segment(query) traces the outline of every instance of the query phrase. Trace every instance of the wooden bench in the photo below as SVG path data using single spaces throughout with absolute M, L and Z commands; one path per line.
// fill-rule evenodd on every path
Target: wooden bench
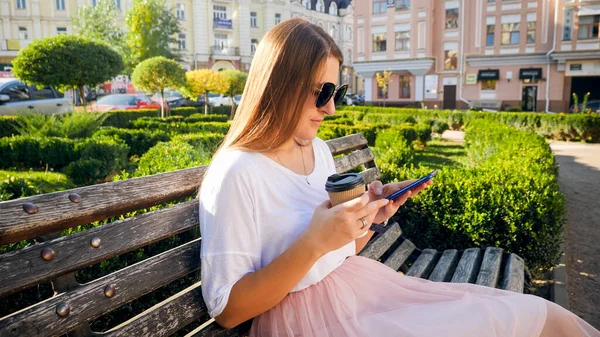
M 248 330 L 249 322 L 230 330 L 225 330 L 208 318 L 199 281 L 106 332 L 92 332 L 89 322 L 169 283 L 188 275 L 199 275 L 201 238 L 197 235 L 190 241 L 105 276 L 80 284 L 75 280 L 75 271 L 183 232 L 198 231 L 198 201 L 194 198 L 205 167 L 197 167 L 172 172 L 41 195 L 0 203 L 0 245 L 36 238 L 35 245 L 0 255 L 0 300 L 38 284 L 51 281 L 55 295 L 0 319 L 0 336 L 49 336 L 69 334 L 69 336 L 169 336 L 187 326 L 187 332 L 178 332 L 179 336 L 241 336 Z M 401 237 L 401 228 L 396 222 L 387 226 L 372 238 L 360 255 L 379 260 L 386 265 L 407 275 L 438 281 L 469 282 L 519 292 L 523 292 L 524 266 L 522 259 L 514 254 L 506 254 L 499 248 L 471 248 L 462 252 L 452 249 L 441 252 L 431 249 L 418 250 L 410 241 Z M 335 159 L 338 172 L 347 172 L 358 167 L 368 182 L 378 179 L 379 173 L 364 135 L 358 134 L 327 141 L 334 156 L 345 154 Z M 157 205 L 183 200 L 187 200 L 155 211 L 109 223 L 67 236 L 58 236 L 61 230 Z

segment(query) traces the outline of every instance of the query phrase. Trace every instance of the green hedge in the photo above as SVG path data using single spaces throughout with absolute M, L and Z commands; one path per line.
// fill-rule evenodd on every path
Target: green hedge
M 137 177 L 172 171 L 180 169 L 202 165 L 209 163 L 211 155 L 209 152 L 201 148 L 196 148 L 180 139 L 167 142 L 160 142 L 141 157 L 136 171 L 133 176 Z
M 0 116 L 0 138 L 5 137 L 9 137 L 13 135 L 18 135 L 18 132 L 16 128 L 16 119 L 19 117 L 13 116 Z
M 225 135 L 220 133 L 204 133 L 202 134 L 196 133 L 192 134 L 187 134 L 177 135 L 173 137 L 172 141 L 180 141 L 192 145 L 194 148 L 203 150 L 208 151 L 211 155 L 214 154 L 217 149 L 225 138 Z
M 128 156 L 132 156 L 134 155 L 141 156 L 160 141 L 166 142 L 170 139 L 169 135 L 164 131 L 158 130 L 148 131 L 144 130 L 126 129 L 110 127 L 95 131 L 93 138 L 106 136 L 113 137 L 117 137 L 125 142 L 129 148 Z
M 59 169 L 78 159 L 79 154 L 76 148 L 77 141 L 64 138 L 50 137 L 13 136 L 11 137 L 0 138 L 0 168 L 17 168 L 21 169 L 26 168 L 38 168 L 43 169 L 47 164 L 49 168 L 55 169 Z
M 530 268 L 550 268 L 558 261 L 564 217 L 564 198 L 558 187 L 553 155 L 547 143 L 542 137 L 531 132 L 517 130 L 499 124 L 481 120 L 470 122 L 466 130 L 465 144 L 470 164 L 466 168 L 442 169 L 435 179 L 435 183 L 425 192 L 409 200 L 405 206 L 401 207 L 395 218 L 401 224 L 404 234 L 421 248 L 432 247 L 440 250 L 452 248 L 464 249 L 474 246 L 484 247 L 495 246 L 519 254 Z M 428 168 L 401 168 L 380 163 L 384 178 L 393 181 L 414 179 L 428 172 Z
M 230 125 L 229 123 L 219 122 L 199 122 L 195 123 L 175 122 L 167 122 L 154 118 L 141 118 L 132 122 L 132 128 L 136 129 L 153 130 L 161 130 L 167 132 L 179 134 L 190 133 L 200 133 L 205 132 L 226 134 L 229 129 Z
M 227 115 L 223 114 L 215 114 L 205 115 L 197 113 L 193 114 L 188 117 L 186 117 L 184 121 L 188 123 L 205 122 L 226 122 L 230 119 Z
M 76 145 L 76 151 L 81 154 L 78 160 L 68 165 L 65 170 L 67 174 L 73 182 L 79 185 L 88 185 L 111 180 L 110 176 L 124 168 L 127 162 L 128 147 L 122 140 L 106 136 L 102 137 L 92 138 Z

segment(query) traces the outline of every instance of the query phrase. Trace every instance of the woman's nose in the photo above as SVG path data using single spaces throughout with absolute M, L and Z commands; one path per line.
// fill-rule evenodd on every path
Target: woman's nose
M 333 98 L 329 100 L 326 105 L 321 108 L 322 111 L 331 116 L 334 115 L 334 114 L 336 110 L 335 105 L 334 98 Z

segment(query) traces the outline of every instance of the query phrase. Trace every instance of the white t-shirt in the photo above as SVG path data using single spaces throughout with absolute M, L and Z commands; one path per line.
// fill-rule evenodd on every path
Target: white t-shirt
M 200 194 L 200 207 L 199 216 L 202 240 L 201 258 L 202 292 L 211 317 L 218 316 L 225 308 L 233 285 L 244 276 L 265 267 L 293 244 L 308 227 L 315 208 L 329 198 L 325 188 L 326 178 L 337 171 L 330 150 L 323 140 L 316 138 L 312 142 L 315 155 L 315 168 L 308 177 L 309 185 L 303 177 L 261 154 L 232 150 L 220 152 L 213 160 L 203 182 Z M 343 263 L 347 257 L 355 254 L 355 241 L 320 258 L 292 290 L 299 291 L 318 282 Z

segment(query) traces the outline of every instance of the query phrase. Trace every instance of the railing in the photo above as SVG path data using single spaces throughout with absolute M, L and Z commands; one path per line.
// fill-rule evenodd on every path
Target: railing
M 213 28 L 220 29 L 231 29 L 233 28 L 233 24 L 231 19 L 223 19 L 216 17 L 214 17 L 213 20 Z
M 212 46 L 211 49 L 211 55 L 230 56 L 240 56 L 239 49 L 238 47 L 228 47 Z

